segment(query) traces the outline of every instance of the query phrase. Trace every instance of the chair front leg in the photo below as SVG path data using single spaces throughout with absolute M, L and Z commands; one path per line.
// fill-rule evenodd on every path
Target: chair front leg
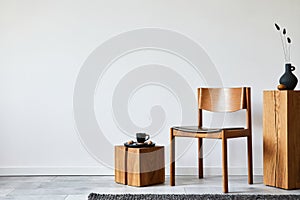
M 170 184 L 171 186 L 175 186 L 175 138 L 173 134 L 173 128 L 171 128 L 170 131 Z
M 222 139 L 222 165 L 223 181 L 223 191 L 224 193 L 228 193 L 228 173 L 227 156 L 227 138 L 223 136 Z
M 202 138 L 198 138 L 198 171 L 199 179 L 203 178 L 203 140 Z
M 248 155 L 248 182 L 249 184 L 253 184 L 253 169 L 252 154 L 252 138 L 253 137 L 249 136 L 247 138 Z

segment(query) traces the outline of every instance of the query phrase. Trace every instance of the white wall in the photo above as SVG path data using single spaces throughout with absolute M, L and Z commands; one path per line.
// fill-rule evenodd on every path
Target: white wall
M 250 1 L 232 0 L 220 1 L 214 0 L 166 1 L 134 0 L 123 1 L 69 0 L 56 1 L 44 0 L 40 1 L 30 0 L 0 0 L 0 150 L 0 174 L 112 174 L 113 149 L 102 149 L 103 155 L 93 155 L 88 146 L 83 144 L 76 129 L 73 107 L 73 94 L 78 74 L 90 54 L 103 43 L 118 34 L 137 29 L 153 27 L 175 31 L 190 38 L 201 46 L 210 58 L 220 76 L 224 86 L 235 86 L 244 85 L 252 87 L 254 168 L 256 174 L 262 174 L 262 96 L 263 90 L 276 88 L 279 78 L 285 69 L 279 36 L 273 27 L 274 21 L 286 27 L 293 41 L 292 52 L 292 62 L 296 67 L 295 74 L 300 78 L 300 2 L 296 0 L 254 0 Z M 166 65 L 179 73 L 183 73 L 192 88 L 200 87 L 206 81 L 196 77 L 190 67 L 177 57 L 156 51 L 144 51 L 125 56 L 111 66 L 110 71 L 103 75 L 95 94 L 95 112 L 99 124 L 111 145 L 120 144 L 135 134 L 127 135 L 117 128 L 113 120 L 111 107 L 100 108 L 103 102 L 110 103 L 110 92 L 127 71 L 145 64 L 153 63 Z M 160 105 L 166 110 L 166 121 L 161 130 L 154 136 L 153 141 L 167 146 L 166 159 L 168 160 L 169 127 L 181 123 L 181 109 L 174 95 L 160 86 L 151 85 L 136 92 L 129 103 L 129 113 L 135 123 L 142 127 L 151 124 L 149 111 L 153 105 Z M 229 165 L 232 173 L 246 173 L 246 144 L 244 139 L 229 141 Z M 189 139 L 178 141 L 184 154 L 178 154 L 178 166 L 183 174 L 196 173 L 196 144 Z M 210 174 L 220 173 L 221 162 L 220 143 L 206 141 L 205 171 Z M 236 121 L 241 124 L 241 113 L 236 117 L 229 117 L 228 123 Z M 196 121 L 196 114 L 192 113 L 191 121 Z M 105 146 L 99 141 L 99 149 Z M 101 163 L 98 158 L 103 158 Z M 113 75 L 120 71 L 118 75 Z M 107 113 L 103 113 L 103 108 Z

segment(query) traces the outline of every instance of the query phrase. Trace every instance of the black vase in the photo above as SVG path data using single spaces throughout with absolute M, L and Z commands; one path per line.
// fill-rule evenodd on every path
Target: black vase
M 288 90 L 293 90 L 296 86 L 298 82 L 298 81 L 297 77 L 291 72 L 295 70 L 295 67 L 293 66 L 289 63 L 287 64 L 285 64 L 285 72 L 280 78 L 279 83 L 285 85 L 285 89 Z

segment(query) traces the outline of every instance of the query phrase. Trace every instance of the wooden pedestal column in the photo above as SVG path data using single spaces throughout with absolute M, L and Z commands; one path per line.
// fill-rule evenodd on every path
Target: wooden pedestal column
M 300 91 L 291 91 L 286 90 L 282 91 L 264 91 L 263 98 L 263 148 L 264 180 L 264 184 L 267 185 L 287 189 L 293 189 L 300 188 Z

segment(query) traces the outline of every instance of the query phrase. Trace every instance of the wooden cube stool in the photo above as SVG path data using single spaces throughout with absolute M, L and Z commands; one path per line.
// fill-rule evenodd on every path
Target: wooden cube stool
M 162 146 L 149 147 L 139 148 L 130 148 L 123 146 L 115 146 L 115 182 L 132 186 L 144 186 L 157 184 L 164 183 L 165 179 L 165 172 L 164 151 L 164 147 Z

